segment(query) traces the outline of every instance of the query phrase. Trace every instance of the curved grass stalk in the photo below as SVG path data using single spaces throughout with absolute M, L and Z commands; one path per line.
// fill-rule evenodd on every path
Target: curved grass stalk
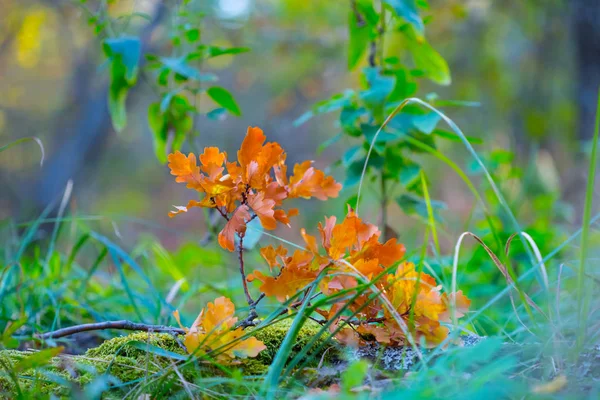
M 42 142 L 39 138 L 32 136 L 34 137 L 27 137 L 19 139 L 7 144 L 0 147 L 0 153 L 16 145 L 24 142 L 33 141 L 39 146 L 41 153 L 40 163 L 40 167 L 43 166 L 43 163 L 45 159 L 45 152 L 44 147 Z
M 504 210 L 508 215 L 514 230 L 520 233 L 522 230 L 518 222 L 510 209 L 510 208 L 485 165 L 476 152 L 462 131 L 449 117 L 426 102 L 418 98 L 408 98 L 401 102 L 388 116 L 375 134 L 370 144 L 362 171 L 357 195 L 356 212 L 358 216 L 358 211 L 364 178 L 365 177 L 369 159 L 379 135 L 383 129 L 391 120 L 396 115 L 407 105 L 411 103 L 416 103 L 424 107 L 437 114 L 454 132 L 461 140 L 466 148 L 484 172 L 486 178 Z M 535 265 L 535 260 L 529 248 L 526 249 L 532 265 Z M 484 204 L 480 196 L 477 196 L 481 201 Z

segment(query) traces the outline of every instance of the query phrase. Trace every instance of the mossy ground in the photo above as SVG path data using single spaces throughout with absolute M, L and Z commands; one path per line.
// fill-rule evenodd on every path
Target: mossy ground
M 0 358 L 2 369 L 0 373 L 0 398 L 12 398 L 18 390 L 24 393 L 30 392 L 50 394 L 57 396 L 68 396 L 74 388 L 80 388 L 102 376 L 111 378 L 113 382 L 117 382 L 120 389 L 113 389 L 113 392 L 120 392 L 120 396 L 126 395 L 136 387 L 144 387 L 145 392 L 158 390 L 176 391 L 181 388 L 183 382 L 194 382 L 206 377 L 227 375 L 226 371 L 239 370 L 243 376 L 259 376 L 267 371 L 271 363 L 291 325 L 291 320 L 285 320 L 261 329 L 256 329 L 252 335 L 265 343 L 267 348 L 254 359 L 244 359 L 223 368 L 208 361 L 185 362 L 175 357 L 165 356 L 156 351 L 156 347 L 178 355 L 186 356 L 186 352 L 179 338 L 164 333 L 158 334 L 141 332 L 119 337 L 106 341 L 99 346 L 88 350 L 84 355 L 61 355 L 52 359 L 46 367 L 22 371 L 16 381 L 5 371 L 32 353 L 22 351 L 6 350 L 0 351 Z M 320 326 L 309 320 L 300 331 L 295 343 L 289 354 L 290 359 L 297 355 L 318 333 Z M 307 354 L 308 366 L 316 366 L 321 360 L 321 354 L 332 345 L 324 345 L 318 354 L 313 351 Z M 317 348 L 326 341 L 326 333 L 313 347 Z M 327 360 L 335 356 L 336 351 L 327 351 Z M 155 350 L 146 351 L 140 344 L 147 344 Z

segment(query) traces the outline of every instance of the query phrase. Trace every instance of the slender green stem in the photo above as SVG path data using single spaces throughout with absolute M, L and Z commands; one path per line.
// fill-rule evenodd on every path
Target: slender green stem
M 383 234 L 383 238 L 384 242 L 388 240 L 387 227 L 388 216 L 387 211 L 388 201 L 388 197 L 386 181 L 383 171 L 382 170 L 381 177 L 381 197 L 380 201 L 381 213 L 381 221 L 380 226 L 382 230 Z
M 588 251 L 590 224 L 592 208 L 595 178 L 595 172 L 597 160 L 597 154 L 598 140 L 600 125 L 600 88 L 598 94 L 597 110 L 595 124 L 595 129 L 593 139 L 586 191 L 583 220 L 581 242 L 581 255 L 577 283 L 577 296 L 579 327 L 578 331 L 577 344 L 578 353 L 582 349 L 586 335 L 586 322 L 589 310 L 590 294 L 585 279 L 586 272 L 585 267 Z

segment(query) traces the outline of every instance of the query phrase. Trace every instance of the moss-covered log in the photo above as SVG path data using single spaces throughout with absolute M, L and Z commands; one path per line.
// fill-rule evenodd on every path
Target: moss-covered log
M 167 390 L 168 395 L 183 389 L 187 382 L 192 383 L 211 376 L 232 376 L 237 369 L 244 376 L 260 376 L 267 371 L 290 327 L 291 321 L 285 320 L 264 328 L 253 330 L 253 336 L 264 342 L 267 348 L 254 359 L 245 359 L 237 360 L 229 365 L 216 365 L 208 356 L 198 360 L 187 360 L 187 354 L 179 339 L 169 334 L 139 332 L 106 341 L 99 346 L 88 350 L 84 355 L 62 355 L 55 357 L 44 367 L 21 371 L 16 375 L 10 372 L 19 361 L 33 354 L 32 352 L 11 350 L 0 351 L 0 397 L 14 397 L 18 390 L 25 394 L 29 392 L 52 394 L 56 396 L 67 396 L 74 390 L 78 390 L 101 376 L 115 387 L 106 396 L 113 394 L 117 397 L 132 394 L 137 391 L 156 394 L 156 390 Z M 297 355 L 318 333 L 320 326 L 312 321 L 308 321 L 301 330 L 289 355 L 290 359 Z M 315 344 L 314 348 L 321 348 L 320 352 L 309 351 L 306 358 L 308 366 L 314 367 L 320 362 L 325 350 L 334 346 L 325 344 L 328 335 L 324 334 Z M 329 361 L 339 352 L 330 350 L 326 353 Z M 147 344 L 151 350 L 147 351 L 140 344 Z M 161 353 L 157 348 L 166 351 Z

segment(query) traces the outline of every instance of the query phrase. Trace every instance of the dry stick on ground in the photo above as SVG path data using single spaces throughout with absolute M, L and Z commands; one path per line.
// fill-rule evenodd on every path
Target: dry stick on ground
M 37 335 L 36 337 L 44 340 L 51 339 L 55 339 L 83 332 L 89 331 L 113 329 L 137 331 L 153 332 L 158 333 L 162 332 L 174 334 L 185 334 L 184 329 L 160 325 L 152 325 L 140 323 L 136 323 L 126 320 L 121 320 L 117 321 L 108 321 L 78 325 L 73 326 Z

